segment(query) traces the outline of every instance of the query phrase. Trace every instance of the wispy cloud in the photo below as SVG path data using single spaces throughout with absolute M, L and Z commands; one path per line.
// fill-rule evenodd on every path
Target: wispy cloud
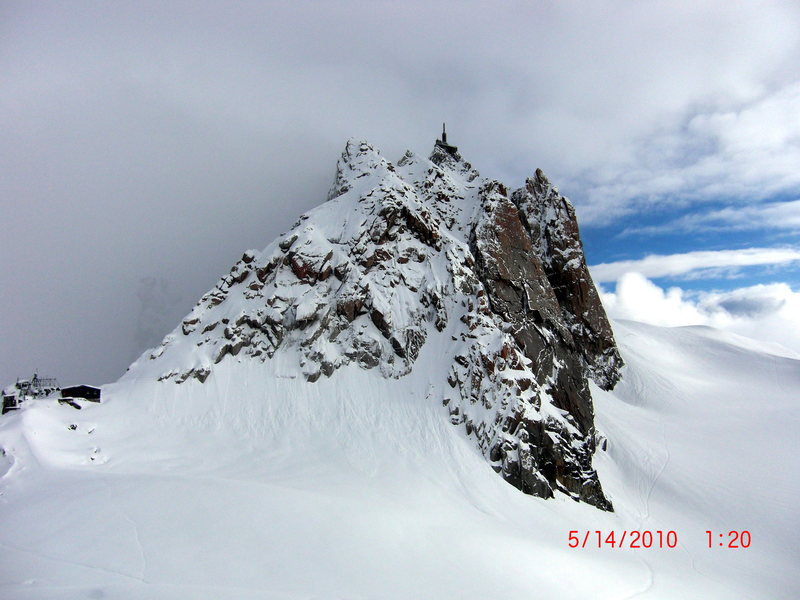
M 701 272 L 706 274 L 713 269 L 718 276 L 721 272 L 734 273 L 743 267 L 763 265 L 786 265 L 800 260 L 800 250 L 793 248 L 749 248 L 741 249 L 710 251 L 695 251 L 686 253 L 667 255 L 652 254 L 640 259 L 598 264 L 591 267 L 592 277 L 599 282 L 614 282 L 627 273 L 637 273 L 649 278 L 689 276 Z
M 658 225 L 626 228 L 620 235 L 625 236 L 640 234 L 645 235 L 682 232 L 715 231 L 737 231 L 769 229 L 787 232 L 800 231 L 800 200 L 782 202 L 773 202 L 744 206 L 730 206 L 717 210 L 687 214 L 677 219 Z

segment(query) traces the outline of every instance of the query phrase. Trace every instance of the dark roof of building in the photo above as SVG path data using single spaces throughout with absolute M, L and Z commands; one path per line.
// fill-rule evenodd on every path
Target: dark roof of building
M 63 397 L 69 397 L 73 396 L 78 397 L 99 397 L 101 393 L 101 388 L 87 385 L 80 384 L 82 385 L 69 386 L 61 388 L 61 393 Z

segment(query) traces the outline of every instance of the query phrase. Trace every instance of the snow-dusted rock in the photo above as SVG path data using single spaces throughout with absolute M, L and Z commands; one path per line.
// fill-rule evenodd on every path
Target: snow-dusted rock
M 551 184 L 541 169 L 537 169 L 534 176 L 527 179 L 525 187 L 515 191 L 511 198 L 519 208 L 524 222 L 528 227 L 535 250 L 541 260 L 550 283 L 561 307 L 564 320 L 572 335 L 593 380 L 603 389 L 612 389 L 618 380 L 622 362 L 615 344 L 611 328 L 586 264 L 574 209 L 569 200 L 561 195 L 556 187 Z
M 485 180 L 455 151 L 436 146 L 429 160 L 408 152 L 394 166 L 367 142 L 350 140 L 338 162 L 336 178 L 325 203 L 301 217 L 293 227 L 262 252 L 248 251 L 161 344 L 132 365 L 127 377 L 156 377 L 167 385 L 213 378 L 215 366 L 223 361 L 278 361 L 287 376 L 300 375 L 311 383 L 345 368 L 363 368 L 386 378 L 415 377 L 433 402 L 443 403 L 453 424 L 463 425 L 497 472 L 520 490 L 547 498 L 557 490 L 605 509 L 612 508 L 590 463 L 595 449 L 594 416 L 587 375 L 607 389 L 616 384 L 621 363 L 609 325 L 585 264 L 573 208 L 538 171 L 522 190 L 510 194 L 502 183 Z

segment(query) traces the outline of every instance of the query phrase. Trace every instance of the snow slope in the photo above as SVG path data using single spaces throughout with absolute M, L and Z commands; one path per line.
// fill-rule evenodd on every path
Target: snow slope
M 756 343 L 704 328 L 668 329 L 618 321 L 614 331 L 627 367 L 613 393 L 593 387 L 598 427 L 608 438 L 607 452 L 598 452 L 594 463 L 617 512 L 606 513 L 558 494 L 550 501 L 525 495 L 499 478 L 461 428 L 451 426 L 444 406 L 426 397 L 424 364 L 436 364 L 436 344 L 424 345 L 412 376 L 392 380 L 350 364 L 311 384 L 274 362 L 222 361 L 205 384 L 190 379 L 181 385 L 129 378 L 103 388 L 104 402 L 78 410 L 49 401 L 36 401 L 0 420 L 0 550 L 0 597 L 8 600 L 92 598 L 212 599 L 605 598 L 795 598 L 800 595 L 797 504 L 800 470 L 796 447 L 800 361 L 767 353 Z M 676 530 L 680 542 L 676 549 L 569 549 L 568 531 Z M 753 535 L 750 549 L 707 548 L 705 529 L 720 532 L 747 529 Z

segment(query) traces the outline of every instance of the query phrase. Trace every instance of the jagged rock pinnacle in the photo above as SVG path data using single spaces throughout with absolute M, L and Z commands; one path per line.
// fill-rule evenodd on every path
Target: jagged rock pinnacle
M 548 498 L 558 491 L 606 510 L 612 508 L 591 465 L 595 444 L 594 412 L 587 377 L 608 389 L 617 382 L 621 363 L 610 327 L 585 264 L 573 207 L 538 169 L 522 189 L 510 193 L 500 182 L 481 179 L 477 171 L 448 143 L 444 130 L 427 160 L 409 151 L 394 166 L 365 140 L 349 140 L 340 158 L 328 201 L 301 217 L 295 225 L 262 252 L 248 251 L 165 340 L 130 368 L 132 377 L 154 365 L 163 384 L 199 385 L 209 380 L 222 361 L 276 362 L 288 377 L 301 376 L 311 383 L 322 377 L 347 377 L 348 369 L 364 369 L 387 378 L 419 377 L 431 401 L 443 404 L 443 417 L 462 427 L 498 473 L 526 493 Z

